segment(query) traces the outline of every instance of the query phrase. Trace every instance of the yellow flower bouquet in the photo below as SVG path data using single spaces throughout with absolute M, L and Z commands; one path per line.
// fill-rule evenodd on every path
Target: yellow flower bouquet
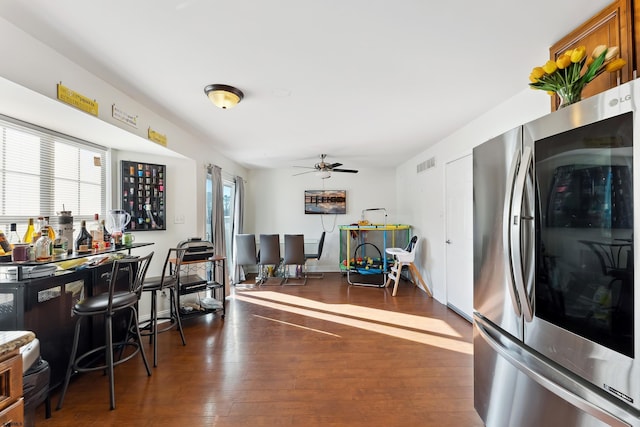
M 587 84 L 605 71 L 610 72 L 615 72 L 621 69 L 626 63 L 625 59 L 617 58 L 620 49 L 616 46 L 610 48 L 605 45 L 599 45 L 593 51 L 592 55 L 587 58 L 585 45 L 567 51 L 558 57 L 555 61 L 551 60 L 541 67 L 534 67 L 530 75 L 530 88 L 544 90 L 551 94 L 557 94 L 561 100 L 560 108 L 573 103 L 580 101 L 582 91 Z M 584 74 L 581 73 L 584 68 Z

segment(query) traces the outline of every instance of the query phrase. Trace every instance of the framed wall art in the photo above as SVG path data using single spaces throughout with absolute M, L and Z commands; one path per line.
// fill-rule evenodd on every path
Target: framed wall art
M 125 231 L 141 231 L 166 230 L 166 209 L 165 202 L 166 186 L 166 166 L 164 165 L 122 160 L 121 165 L 121 208 L 131 214 L 131 219 Z
M 305 214 L 346 214 L 346 190 L 305 190 Z

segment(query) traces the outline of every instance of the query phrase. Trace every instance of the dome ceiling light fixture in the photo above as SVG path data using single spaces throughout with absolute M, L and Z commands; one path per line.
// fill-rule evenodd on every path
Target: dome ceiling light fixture
M 242 91 L 232 86 L 221 84 L 211 84 L 204 87 L 204 92 L 214 105 L 223 109 L 229 109 L 235 106 L 243 99 L 244 95 Z

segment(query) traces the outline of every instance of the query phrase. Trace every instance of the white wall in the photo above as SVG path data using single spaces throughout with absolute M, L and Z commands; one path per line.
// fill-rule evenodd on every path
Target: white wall
M 421 259 L 417 261 L 421 272 L 427 281 L 436 299 L 445 304 L 447 299 L 446 291 L 445 204 L 445 165 L 449 162 L 471 153 L 475 146 L 514 127 L 549 113 L 550 109 L 549 99 L 543 92 L 533 91 L 527 88 L 515 97 L 487 112 L 454 133 L 397 168 L 396 179 L 397 210 L 400 221 L 414 225 L 416 234 L 423 236 L 426 240 L 426 250 L 419 254 Z M 437 166 L 420 173 L 416 173 L 416 165 L 435 156 Z M 461 259 L 460 263 L 473 263 L 472 254 L 466 259 Z M 472 292 L 472 282 L 467 289 Z
M 351 224 L 359 220 L 363 209 L 383 207 L 388 210 L 388 223 L 397 223 L 395 204 L 395 170 L 390 168 L 386 169 L 360 169 L 358 174 L 342 173 L 333 173 L 331 178 L 323 179 L 316 177 L 314 173 L 292 176 L 297 170 L 287 169 L 251 170 L 248 175 L 245 224 L 244 233 L 266 233 L 282 234 L 291 233 L 303 233 L 308 239 L 318 239 L 324 228 L 327 233 L 322 257 L 319 263 L 309 262 L 309 271 L 339 271 L 339 225 Z M 346 190 L 347 204 L 347 213 L 343 215 L 304 215 L 304 190 Z M 366 218 L 374 222 L 383 222 L 383 216 L 372 214 Z

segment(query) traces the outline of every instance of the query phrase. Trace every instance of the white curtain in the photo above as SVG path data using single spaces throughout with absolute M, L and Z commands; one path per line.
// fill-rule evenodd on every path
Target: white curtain
M 243 233 L 244 201 L 244 182 L 241 176 L 236 176 L 235 181 L 235 187 L 233 229 L 232 236 Z M 245 274 L 242 266 L 236 264 L 237 255 L 236 253 L 235 238 L 232 238 L 232 249 L 233 257 L 231 271 L 231 280 L 233 284 L 235 284 L 245 281 Z
M 226 256 L 225 232 L 224 221 L 223 187 L 222 172 L 220 166 L 211 165 L 207 168 L 212 180 L 212 210 L 210 214 L 211 221 L 210 228 L 212 232 L 212 242 L 214 246 L 214 251 L 215 255 Z M 220 283 L 226 282 L 226 278 L 221 269 L 216 269 L 216 276 L 214 279 Z

